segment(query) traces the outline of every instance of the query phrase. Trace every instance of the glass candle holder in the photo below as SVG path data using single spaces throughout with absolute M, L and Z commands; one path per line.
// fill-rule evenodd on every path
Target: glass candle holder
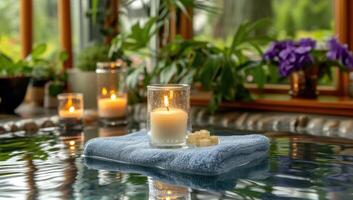
M 119 61 L 117 62 L 101 62 L 97 63 L 97 67 L 96 71 L 97 75 L 98 97 L 97 96 L 98 113 L 100 120 L 103 124 L 111 126 L 118 125 L 126 123 L 127 103 L 127 96 L 125 84 L 126 74 L 126 70 L 125 65 L 123 61 Z
M 81 130 L 82 128 L 82 120 L 84 108 L 83 95 L 79 93 L 64 93 L 58 95 L 58 108 L 59 122 L 59 126 L 65 130 L 77 130 L 75 129 Z
M 155 147 L 167 148 L 180 147 L 185 145 L 187 133 L 191 130 L 191 122 L 189 114 L 189 110 L 190 86 L 183 84 L 169 84 L 165 85 L 159 84 L 149 85 L 147 88 L 148 114 L 147 119 L 148 134 L 150 139 L 150 144 Z

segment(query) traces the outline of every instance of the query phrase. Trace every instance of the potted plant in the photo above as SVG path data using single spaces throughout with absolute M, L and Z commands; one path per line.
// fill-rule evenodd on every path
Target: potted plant
M 67 58 L 67 53 L 60 51 L 54 51 L 51 55 L 47 56 L 44 55 L 47 48 L 47 44 L 38 44 L 32 51 L 25 59 L 28 64 L 32 69 L 30 83 L 27 93 L 26 98 L 27 101 L 32 102 L 38 105 L 42 106 L 44 101 L 45 91 L 44 93 L 46 83 L 56 80 L 60 77 L 63 72 L 62 64 Z
M 31 68 L 26 61 L 22 60 L 16 61 L 13 60 L 2 52 L 0 52 L 0 113 L 13 113 L 16 107 L 21 104 L 24 98 L 26 93 L 29 80 L 30 80 Z
M 317 89 L 317 81 L 326 74 L 330 77 L 330 67 L 339 67 L 343 70 L 349 70 L 353 69 L 353 54 L 348 50 L 347 45 L 341 45 L 335 37 L 327 41 L 325 48 L 317 48 L 317 41 L 308 38 L 298 41 L 286 40 L 273 42 L 269 48 L 266 51 L 264 55 L 264 59 L 268 64 L 278 66 L 280 75 L 284 77 L 290 77 L 290 95 L 294 98 L 306 98 L 310 99 L 317 98 L 318 94 Z
M 76 92 L 83 93 L 85 101 L 85 108 L 95 108 L 96 106 L 96 75 L 95 71 L 97 62 L 108 61 L 111 59 L 108 56 L 109 48 L 103 44 L 94 44 L 94 45 L 86 48 L 82 50 L 78 56 L 77 65 L 74 69 L 68 71 L 68 86 L 71 91 Z
M 210 111 L 215 111 L 222 101 L 248 101 L 252 99 L 250 92 L 244 85 L 246 76 L 244 72 L 251 69 L 258 78 L 264 76 L 264 72 L 260 61 L 252 58 L 255 57 L 261 58 L 262 52 L 260 46 L 267 43 L 271 38 L 264 36 L 255 35 L 254 32 L 260 28 L 268 25 L 267 19 L 255 22 L 242 24 L 234 35 L 230 45 L 222 48 L 214 46 L 211 42 L 206 41 L 188 40 L 178 37 L 161 49 L 157 55 L 158 62 L 152 70 L 144 66 L 130 70 L 127 81 L 131 91 L 135 91 L 137 97 L 144 97 L 143 90 L 139 88 L 145 88 L 148 84 L 155 83 L 185 83 L 195 85 L 200 85 L 202 90 L 211 92 L 211 100 L 209 104 Z M 262 87 L 265 79 L 260 78 L 255 80 L 260 88 Z M 251 53 L 256 55 L 249 55 L 249 51 L 254 53 Z

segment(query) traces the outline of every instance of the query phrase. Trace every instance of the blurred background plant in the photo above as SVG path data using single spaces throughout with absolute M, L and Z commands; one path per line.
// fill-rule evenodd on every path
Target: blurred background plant
M 96 67 L 96 63 L 99 62 L 109 61 L 110 59 L 108 56 L 109 51 L 109 47 L 106 45 L 97 43 L 82 50 L 78 55 L 78 62 L 76 66 L 79 69 L 83 71 L 95 71 Z
M 252 99 L 250 93 L 244 86 L 246 76 L 244 71 L 252 70 L 254 75 L 257 77 L 256 82 L 260 88 L 265 84 L 266 76 L 261 59 L 262 53 L 260 46 L 269 42 L 272 38 L 265 36 L 256 35 L 255 31 L 269 25 L 269 20 L 262 20 L 251 23 L 245 23 L 240 25 L 233 37 L 232 43 L 228 46 L 222 48 L 218 47 L 207 41 L 187 40 L 177 37 L 159 51 L 157 58 L 158 60 L 157 65 L 150 69 L 146 66 L 142 66 L 130 70 L 127 80 L 130 91 L 134 91 L 135 101 L 144 96 L 145 87 L 152 83 L 174 83 L 201 84 L 203 90 L 212 92 L 212 99 L 209 105 L 210 111 L 215 111 L 223 100 L 227 101 L 240 100 L 247 101 Z

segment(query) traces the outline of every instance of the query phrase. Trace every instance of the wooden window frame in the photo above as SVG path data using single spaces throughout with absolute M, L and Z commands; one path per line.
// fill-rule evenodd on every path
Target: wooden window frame
M 68 58 L 63 65 L 66 68 L 71 68 L 73 64 L 72 42 L 71 19 L 71 15 L 70 0 L 57 0 L 58 6 L 59 33 L 60 45 L 62 50 L 63 50 L 68 54 Z M 23 59 L 31 52 L 33 43 L 33 0 L 20 0 L 20 26 L 21 48 L 21 53 Z

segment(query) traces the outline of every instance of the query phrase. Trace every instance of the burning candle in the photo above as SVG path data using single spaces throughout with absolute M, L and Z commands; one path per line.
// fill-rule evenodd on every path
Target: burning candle
M 58 112 L 60 118 L 72 118 L 81 119 L 83 115 L 83 98 L 81 94 L 78 94 L 68 93 L 66 94 L 60 94 L 58 97 L 59 101 L 59 105 Z
M 148 121 L 149 129 L 150 141 L 153 146 L 162 147 L 171 147 L 182 146 L 185 144 L 185 140 L 189 127 L 189 118 L 188 114 L 189 104 L 189 87 L 186 85 L 153 85 L 148 87 L 148 104 L 149 114 Z
M 97 63 L 97 67 L 96 71 L 97 75 L 98 95 L 97 103 L 98 107 L 98 113 L 101 123 L 105 125 L 112 126 L 120 125 L 126 123 L 127 101 L 127 95 L 125 83 L 126 76 L 126 72 L 125 63 L 121 60 L 115 62 L 101 62 Z
M 181 109 L 175 108 L 169 108 L 169 101 L 167 96 L 164 96 L 164 103 L 165 107 L 156 109 L 150 113 L 151 122 L 151 128 L 152 138 L 156 143 L 160 140 L 165 141 L 179 141 L 182 143 L 185 137 L 185 132 L 187 129 L 188 114 Z
M 98 101 L 98 109 L 99 117 L 104 118 L 118 118 L 125 117 L 126 113 L 127 105 L 127 100 L 126 96 L 120 97 L 118 96 L 113 92 L 110 96 L 109 98 L 99 98 Z
M 60 129 L 62 132 L 62 134 L 66 134 L 64 133 L 71 134 L 77 131 L 81 131 L 83 127 L 82 122 L 83 113 L 84 109 L 83 102 L 83 95 L 78 93 L 66 93 L 62 94 L 58 94 L 58 103 L 59 125 Z

